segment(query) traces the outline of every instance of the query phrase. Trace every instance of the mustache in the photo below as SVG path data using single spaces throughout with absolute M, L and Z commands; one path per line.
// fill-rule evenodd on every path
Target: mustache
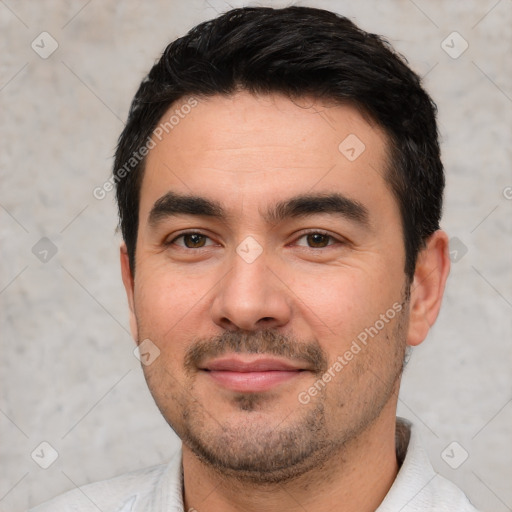
M 227 331 L 207 339 L 201 338 L 192 343 L 186 352 L 184 360 L 185 370 L 189 373 L 194 373 L 206 360 L 229 353 L 262 354 L 278 356 L 304 363 L 316 374 L 321 375 L 328 369 L 328 357 L 326 353 L 315 340 L 306 342 L 300 341 L 294 337 L 285 335 L 270 329 L 256 331 Z

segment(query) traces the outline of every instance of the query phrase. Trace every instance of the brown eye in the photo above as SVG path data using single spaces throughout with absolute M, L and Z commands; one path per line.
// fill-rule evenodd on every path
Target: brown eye
M 296 244 L 303 247 L 313 248 L 318 249 L 325 248 L 329 246 L 334 244 L 339 241 L 332 236 L 327 233 L 324 233 L 320 231 L 313 231 L 315 232 L 306 233 L 299 237 Z
M 330 244 L 329 243 L 330 236 L 319 233 L 313 233 L 307 235 L 307 241 L 309 246 L 315 248 L 321 248 L 325 247 Z
M 189 248 L 196 248 L 205 246 L 206 238 L 204 235 L 196 234 L 187 234 L 182 236 L 186 247 Z
M 173 239 L 168 245 L 177 245 L 186 249 L 193 249 L 206 247 L 213 244 L 208 244 L 209 237 L 200 233 L 190 232 L 192 233 L 184 233 Z

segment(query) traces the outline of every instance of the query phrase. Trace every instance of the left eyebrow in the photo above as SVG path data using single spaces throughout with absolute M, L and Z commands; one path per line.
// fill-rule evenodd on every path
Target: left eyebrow
M 278 202 L 274 207 L 270 208 L 264 216 L 267 223 L 276 224 L 288 218 L 302 217 L 311 215 L 324 213 L 335 214 L 357 223 L 364 227 L 369 227 L 369 211 L 364 205 L 357 201 L 338 193 L 330 194 L 316 194 L 300 195 L 284 201 Z

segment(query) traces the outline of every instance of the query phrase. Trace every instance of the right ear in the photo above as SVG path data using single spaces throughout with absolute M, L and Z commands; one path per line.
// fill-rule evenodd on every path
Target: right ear
M 136 343 L 138 342 L 138 331 L 135 313 L 134 300 L 134 280 L 130 266 L 128 253 L 125 242 L 123 242 L 120 247 L 120 259 L 122 278 L 128 301 L 130 312 L 130 328 L 132 336 Z

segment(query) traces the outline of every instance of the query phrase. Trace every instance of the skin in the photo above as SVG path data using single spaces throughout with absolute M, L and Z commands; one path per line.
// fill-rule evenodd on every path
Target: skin
M 437 317 L 449 269 L 448 238 L 442 230 L 434 233 L 420 252 L 408 302 L 406 298 L 405 254 L 398 206 L 385 179 L 387 141 L 384 132 L 349 105 L 337 106 L 306 98 L 293 102 L 281 95 L 259 96 L 242 91 L 230 96 L 215 96 L 203 100 L 149 152 L 141 190 L 135 276 L 130 269 L 125 246 L 120 247 L 122 273 L 130 307 L 132 333 L 137 343 L 149 338 L 160 350 L 160 356 L 143 369 L 150 391 L 167 421 L 183 440 L 184 508 L 208 511 L 337 510 L 360 512 L 375 510 L 388 492 L 398 471 L 394 440 L 397 396 L 405 348 L 422 342 Z M 198 367 L 201 357 L 206 358 L 235 353 L 245 359 L 256 351 L 275 354 L 305 370 L 264 392 L 237 392 L 224 388 Z M 276 203 L 301 194 L 328 194 L 334 191 L 365 206 L 369 219 L 365 225 L 344 216 L 321 212 L 269 223 L 264 213 Z M 223 219 L 191 215 L 169 216 L 152 225 L 148 218 L 156 201 L 170 191 L 218 201 L 230 216 Z M 310 388 L 363 331 L 374 324 L 395 303 L 403 307 L 306 405 L 298 401 L 299 393 Z M 365 143 L 365 151 L 350 162 L 337 147 L 351 133 Z M 262 253 L 249 264 L 235 249 L 250 235 L 261 245 Z M 207 237 L 178 238 L 186 229 Z M 319 230 L 334 238 L 305 236 Z

